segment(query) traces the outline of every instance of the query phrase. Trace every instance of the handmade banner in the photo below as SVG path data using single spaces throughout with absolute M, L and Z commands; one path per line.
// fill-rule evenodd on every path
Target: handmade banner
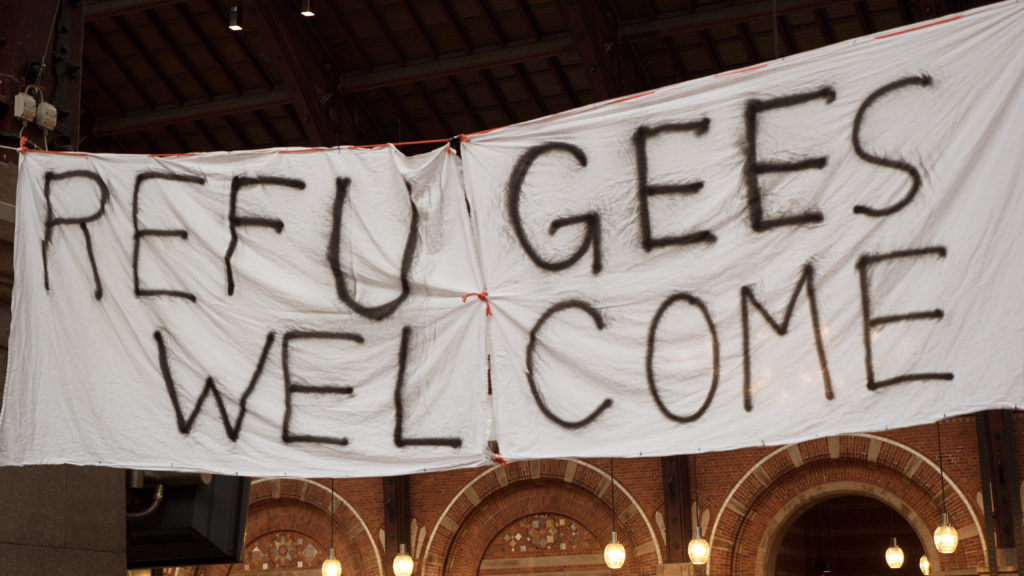
M 392 149 L 222 153 L 161 159 L 135 156 L 23 154 L 19 180 L 12 338 L 0 433 L 0 464 L 66 463 L 263 475 L 337 476 L 386 475 L 483 464 L 488 453 L 488 353 L 499 447 L 508 458 L 664 455 L 772 444 L 926 423 L 948 415 L 1024 405 L 1024 297 L 1024 240 L 1018 230 L 1024 219 L 1024 65 L 1024 4 L 1008 2 L 741 70 L 596 105 L 463 139 L 461 162 L 449 147 L 408 159 Z
M 462 295 L 481 290 L 457 157 L 448 147 L 412 158 L 386 147 L 367 150 L 267 151 L 156 158 L 142 156 L 22 154 L 19 178 L 12 337 L 0 436 L 0 464 L 66 463 L 279 476 L 374 476 L 483 464 L 489 430 L 483 304 L 462 302 Z
M 1024 216 L 1024 3 L 998 5 L 708 78 L 592 106 L 471 137 L 461 148 L 485 283 L 494 307 L 492 368 L 498 444 L 508 458 L 664 455 L 796 442 L 822 436 L 908 426 L 984 409 L 1024 407 L 1024 237 L 1020 231 Z

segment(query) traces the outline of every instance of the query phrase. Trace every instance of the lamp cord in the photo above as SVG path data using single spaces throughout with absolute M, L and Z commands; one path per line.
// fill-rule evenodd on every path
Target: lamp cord
M 334 480 L 332 476 L 331 481 L 331 503 L 330 514 L 331 536 L 331 548 L 333 551 L 334 545 L 334 505 L 335 501 L 334 494 Z
M 943 514 L 947 514 L 946 502 L 944 488 L 944 474 L 942 458 L 941 441 L 941 431 L 940 422 L 936 422 L 938 443 L 938 453 L 940 472 L 940 485 L 943 509 Z
M 614 461 L 613 457 L 610 461 L 611 489 L 612 492 L 611 495 L 612 510 L 613 534 L 616 530 L 615 513 L 615 491 L 614 468 Z
M 696 464 L 696 454 L 693 457 L 693 466 L 694 470 L 693 474 L 694 492 L 694 501 L 696 513 L 695 515 L 696 519 L 696 525 L 699 532 L 700 526 L 700 511 L 699 502 L 697 465 Z

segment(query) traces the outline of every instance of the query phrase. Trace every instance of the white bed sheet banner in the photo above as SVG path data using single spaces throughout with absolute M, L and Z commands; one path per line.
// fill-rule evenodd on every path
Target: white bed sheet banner
M 19 176 L 14 322 L 0 442 L 5 463 L 65 462 L 151 469 L 192 469 L 248 475 L 353 476 L 387 475 L 482 464 L 489 430 L 486 380 L 485 317 L 478 306 L 461 303 L 461 296 L 480 287 L 457 157 L 446 148 L 412 158 L 390 148 L 303 153 L 259 152 L 152 158 L 143 156 L 23 154 Z
M 267 151 L 168 158 L 23 154 L 18 193 L 13 324 L 0 435 L 0 464 L 69 463 L 266 475 L 383 475 L 478 465 L 488 461 L 487 356 L 490 360 L 496 437 L 505 458 L 662 455 L 779 444 L 828 435 L 903 427 L 979 410 L 1024 406 L 1024 234 L 1024 50 L 1024 3 L 1001 4 L 756 66 L 465 138 L 460 159 L 447 148 L 409 158 L 393 150 Z M 486 290 L 494 317 L 484 316 L 482 302 L 461 297 Z

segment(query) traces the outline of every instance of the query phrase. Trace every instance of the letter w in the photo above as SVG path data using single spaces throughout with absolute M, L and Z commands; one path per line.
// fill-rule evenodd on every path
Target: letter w
M 744 369 L 744 409 L 749 412 L 753 409 L 751 386 L 751 357 L 750 346 L 749 305 L 753 305 L 779 336 L 787 335 L 797 299 L 801 291 L 806 285 L 808 301 L 818 357 L 824 383 L 825 397 L 830 400 L 834 398 L 824 347 L 814 288 L 814 267 L 810 264 L 806 264 L 800 279 L 792 293 L 782 322 L 778 323 L 756 298 L 750 286 L 742 286 L 741 293 Z
M 184 435 L 188 435 L 191 431 L 195 421 L 208 395 L 212 393 L 224 425 L 226 434 L 231 441 L 237 442 L 245 414 L 247 401 L 255 386 L 264 368 L 265 363 L 274 340 L 274 332 L 268 333 L 260 358 L 248 386 L 243 393 L 239 401 L 239 409 L 233 423 L 230 420 L 223 397 L 212 377 L 207 377 L 205 384 L 190 414 L 185 417 L 177 392 L 177 386 L 172 377 L 167 356 L 167 352 L 161 332 L 157 331 L 153 334 L 158 346 L 160 368 L 176 415 L 179 431 Z

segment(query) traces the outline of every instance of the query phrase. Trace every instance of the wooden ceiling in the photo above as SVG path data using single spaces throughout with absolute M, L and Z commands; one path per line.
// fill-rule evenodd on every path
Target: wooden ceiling
M 84 3 L 81 150 L 155 154 L 291 146 L 325 146 L 442 139 L 518 122 L 609 98 L 713 74 L 988 3 L 983 0 L 456 0 L 312 0 L 315 17 L 299 15 L 300 0 L 88 0 Z M 235 33 L 227 28 L 230 5 L 241 5 L 243 30 Z

